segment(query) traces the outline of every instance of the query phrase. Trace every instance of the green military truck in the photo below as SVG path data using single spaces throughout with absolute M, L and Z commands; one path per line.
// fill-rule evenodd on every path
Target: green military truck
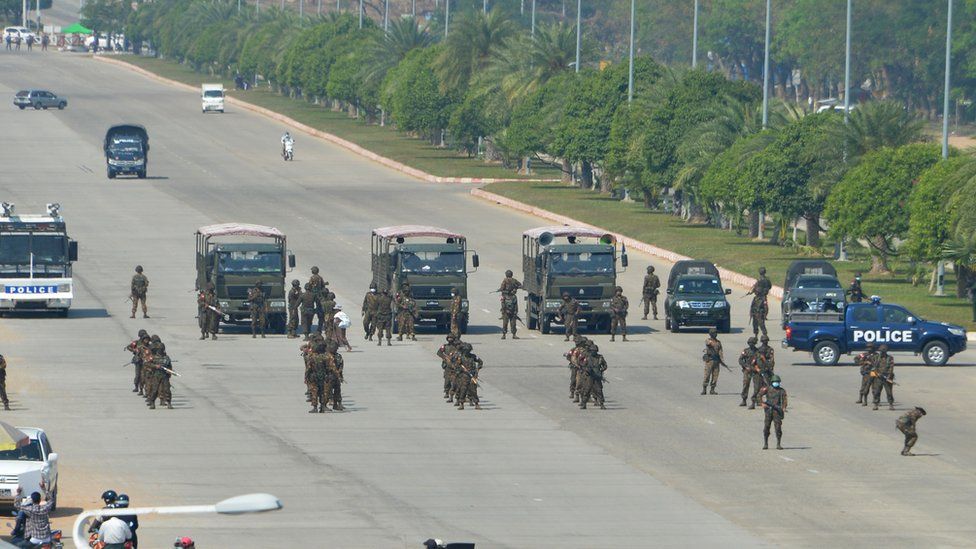
M 450 329 L 451 289 L 456 287 L 462 300 L 462 318 L 459 326 L 462 333 L 466 333 L 468 321 L 467 264 L 466 256 L 469 252 L 463 235 L 442 228 L 414 225 L 403 225 L 378 228 L 372 231 L 371 255 L 372 265 L 372 280 L 378 291 L 389 290 L 391 295 L 395 295 L 404 283 L 410 283 L 412 297 L 417 301 L 418 314 L 416 320 L 416 325 L 433 325 L 444 332 Z M 479 265 L 478 255 L 471 251 L 472 266 L 475 270 Z
M 528 329 L 538 329 L 544 334 L 548 334 L 553 324 L 558 322 L 557 312 L 561 305 L 561 295 L 566 292 L 580 303 L 579 323 L 592 330 L 609 333 L 611 316 L 610 303 L 616 284 L 616 267 L 617 251 L 613 235 L 585 227 L 553 226 L 533 229 L 524 232 L 522 239 L 523 273 L 523 289 L 527 292 L 525 321 Z M 626 251 L 621 249 L 620 260 L 622 268 L 628 265 Z M 565 238 L 565 243 L 556 240 Z
M 223 322 L 238 324 L 250 320 L 249 304 L 247 300 L 248 291 L 260 280 L 266 298 L 268 327 L 273 331 L 285 333 L 287 314 L 285 274 L 295 266 L 295 256 L 288 252 L 285 235 L 276 228 L 242 223 L 225 223 L 200 227 L 196 233 L 196 291 L 203 292 L 208 284 L 213 281 Z

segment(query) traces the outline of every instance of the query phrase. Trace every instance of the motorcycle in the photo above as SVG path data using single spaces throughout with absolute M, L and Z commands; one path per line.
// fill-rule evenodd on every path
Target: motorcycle
M 282 156 L 285 161 L 289 161 L 293 160 L 294 154 L 294 142 L 289 140 L 284 142 L 283 145 Z
M 11 539 L 11 544 L 14 546 L 27 549 L 64 549 L 62 538 L 63 535 L 62 530 L 51 530 L 51 541 L 38 544 L 33 544 L 21 537 L 15 536 Z
M 99 541 L 97 532 L 92 532 L 94 533 L 90 533 L 88 543 L 89 547 L 96 549 L 103 549 L 107 545 L 103 542 Z M 125 549 L 133 549 L 132 541 L 127 541 L 123 544 Z M 61 549 L 62 546 L 58 546 L 51 549 Z

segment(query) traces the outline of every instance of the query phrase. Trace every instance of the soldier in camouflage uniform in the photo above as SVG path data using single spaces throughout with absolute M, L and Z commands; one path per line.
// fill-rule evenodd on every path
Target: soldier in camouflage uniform
M 917 422 L 921 417 L 926 415 L 926 411 L 920 407 L 914 407 L 899 418 L 896 422 L 896 428 L 905 435 L 905 440 L 904 447 L 901 453 L 902 456 L 914 456 L 911 450 L 918 438 L 916 431 Z
M 458 292 L 457 288 L 452 288 L 451 291 L 450 327 L 450 333 L 456 337 L 454 338 L 459 338 L 461 334 L 462 317 L 464 314 L 462 308 L 462 299 Z
M 7 364 L 4 356 L 0 353 L 0 401 L 2 401 L 4 410 L 10 411 L 9 401 L 6 389 L 6 372 Z
M 658 276 L 654 274 L 655 268 L 652 266 L 647 266 L 647 274 L 644 278 L 642 290 L 642 300 L 644 307 L 643 319 L 647 320 L 650 307 L 653 311 L 653 319 L 657 321 L 658 317 L 657 302 L 659 293 L 660 283 Z
M 335 325 L 334 320 L 336 303 L 335 298 L 335 294 L 330 291 L 326 290 L 321 293 L 320 309 L 326 320 L 325 324 L 319 327 L 324 333 L 325 341 L 331 341 L 335 339 Z
M 160 406 L 165 404 L 168 409 L 173 409 L 172 402 L 172 396 L 170 379 L 172 374 L 166 370 L 172 370 L 173 366 L 171 360 L 166 353 L 164 344 L 160 343 L 158 347 L 154 350 L 151 361 L 152 373 L 154 380 L 152 391 L 149 400 L 149 409 L 155 409 L 155 402 L 158 398 Z
M 392 311 L 392 306 L 393 300 L 386 288 L 380 294 L 376 296 L 376 311 L 374 319 L 378 344 L 378 346 L 382 345 L 383 336 L 385 331 L 388 346 L 391 346 L 392 332 L 391 334 Z
M 292 339 L 297 338 L 297 330 L 299 323 L 299 307 L 301 300 L 302 292 L 300 280 L 292 280 L 292 286 L 287 296 L 288 315 L 287 338 Z
M 754 409 L 758 401 L 758 396 L 760 389 L 763 384 L 759 363 L 763 359 L 757 348 L 757 339 L 753 336 L 747 340 L 749 346 L 741 352 L 738 362 L 742 370 L 743 375 L 741 396 L 742 400 L 740 406 L 746 406 L 750 385 L 752 385 L 753 392 L 749 409 Z
M 397 313 L 397 323 L 398 341 L 402 341 L 405 335 L 410 340 L 416 341 L 415 330 L 414 324 L 417 316 L 417 306 L 416 301 L 412 296 L 412 292 L 409 283 L 404 283 L 395 297 L 395 301 Z
M 878 410 L 882 389 L 886 392 L 887 399 L 890 410 L 895 410 L 894 406 L 893 387 L 895 375 L 894 370 L 894 360 L 888 353 L 888 346 L 883 344 L 878 349 L 878 355 L 874 362 L 874 368 L 872 372 L 873 382 L 872 386 L 873 392 L 873 410 Z
M 324 342 L 317 342 L 312 349 L 312 353 L 309 357 L 309 367 L 306 371 L 306 382 L 310 389 L 310 400 L 312 408 L 308 413 L 324 413 L 326 410 L 326 401 L 328 397 L 325 386 L 328 376 L 328 369 L 329 365 L 326 350 L 326 346 Z
M 208 281 L 205 291 L 198 296 L 198 319 L 201 331 L 201 340 L 206 339 L 209 337 L 216 341 L 219 327 L 220 317 L 220 313 L 214 310 L 218 308 L 219 303 L 216 296 L 214 284 Z
M 764 443 L 763 450 L 768 449 L 768 439 L 770 435 L 770 427 L 774 424 L 777 442 L 776 449 L 782 450 L 781 442 L 782 436 L 782 424 L 788 404 L 787 392 L 780 386 L 781 380 L 778 375 L 773 375 L 768 386 L 763 387 L 760 398 L 765 414 L 763 435 L 764 433 Z
M 463 410 L 465 402 L 469 400 L 473 402 L 477 410 L 481 409 L 480 404 L 480 400 L 477 393 L 477 386 L 479 378 L 479 372 L 483 367 L 483 361 L 472 353 L 472 346 L 468 343 L 461 343 L 459 346 L 459 352 L 455 354 L 456 360 L 456 365 L 459 371 L 458 381 L 457 404 L 459 410 Z
M 861 274 L 856 272 L 855 276 L 848 289 L 845 293 L 850 296 L 850 303 L 858 303 L 862 302 L 864 298 L 864 294 L 861 283 Z
M 333 411 L 343 411 L 341 389 L 341 385 L 343 381 L 343 361 L 341 355 L 338 351 L 338 344 L 334 341 L 330 341 L 326 343 L 327 363 L 327 373 L 325 385 L 325 394 L 327 399 L 331 402 Z
M 143 349 L 147 348 L 150 341 L 149 334 L 142 328 L 138 333 L 138 338 L 130 343 L 125 349 L 133 355 L 131 361 L 134 367 L 134 388 L 132 392 L 136 392 L 141 396 L 143 393 L 142 373 L 143 365 L 142 361 Z
M 704 369 L 704 373 L 703 386 L 701 395 L 706 395 L 706 389 L 710 394 L 717 395 L 716 388 L 720 365 L 724 359 L 722 349 L 722 345 L 717 336 L 717 330 L 713 328 L 709 330 L 709 337 L 706 341 L 703 355 Z
M 377 288 L 375 282 L 371 282 L 368 290 L 364 297 L 361 311 L 364 331 L 364 339 L 372 341 L 375 329 L 375 324 L 373 320 L 376 313 L 376 306 Z
M 868 403 L 868 396 L 871 391 L 873 378 L 871 373 L 874 369 L 877 356 L 875 349 L 875 345 L 872 341 L 866 344 L 866 350 L 858 355 L 855 360 L 855 364 L 858 365 L 861 377 L 861 383 L 859 391 L 859 399 L 856 403 L 866 407 Z
M 262 288 L 262 284 L 259 280 L 248 292 L 247 297 L 249 304 L 251 323 L 252 338 L 256 338 L 258 329 L 260 329 L 262 339 L 266 337 L 265 333 L 267 322 L 266 318 L 267 308 L 266 297 Z
M 617 332 L 617 328 L 620 327 L 622 334 L 622 340 L 627 342 L 627 332 L 626 317 L 628 313 L 629 305 L 627 298 L 623 294 L 623 287 L 617 286 L 613 297 L 610 302 L 611 320 L 611 341 L 615 341 L 615 337 Z
M 306 290 L 312 292 L 314 299 L 313 313 L 317 318 L 317 331 L 320 332 L 324 329 L 326 320 L 331 323 L 331 318 L 326 319 L 323 311 L 321 307 L 321 303 L 325 289 L 328 284 L 319 274 L 319 269 L 316 265 L 311 268 L 311 275 L 307 284 L 309 288 Z
M 759 338 L 760 344 L 758 350 L 758 354 L 761 358 L 758 363 L 764 384 L 768 384 L 771 377 L 774 373 L 775 365 L 775 351 L 769 344 L 769 337 L 764 335 Z
M 578 331 L 578 316 L 580 309 L 579 303 L 567 293 L 562 293 L 562 302 L 558 311 L 558 315 L 565 328 L 565 337 L 564 341 L 569 341 L 570 337 L 577 335 Z
M 451 356 L 457 349 L 458 341 L 458 337 L 451 333 L 446 338 L 446 342 L 438 350 L 436 354 L 442 361 L 441 365 L 442 369 L 444 397 L 448 401 L 452 400 L 451 396 L 453 379 L 456 373 L 451 362 Z
M 575 346 L 568 352 L 563 355 L 567 359 L 570 372 L 570 385 L 569 389 L 570 393 L 569 397 L 575 402 L 579 402 L 578 381 L 580 366 L 584 359 L 588 351 L 588 339 L 583 336 L 577 335 L 574 339 Z
M 768 304 L 767 297 L 772 285 L 770 281 L 766 276 L 766 270 L 764 266 L 759 269 L 759 277 L 751 289 L 746 295 L 754 295 L 750 307 L 750 317 L 753 329 L 754 335 L 758 335 L 759 331 L 766 335 L 767 331 L 765 324 L 766 319 L 768 315 Z
M 143 318 L 149 318 L 147 312 L 147 303 L 146 301 L 149 284 L 149 280 L 143 273 L 143 267 L 138 264 L 135 268 L 136 273 L 132 278 L 130 286 L 130 298 L 132 302 L 132 308 L 130 318 L 135 318 L 135 314 L 139 303 L 141 303 L 143 315 Z
M 318 298 L 316 293 L 312 291 L 311 283 L 306 283 L 304 287 L 304 291 L 301 295 L 300 300 L 300 306 L 304 336 L 304 340 L 308 341 L 313 332 L 312 326 L 317 307 Z M 317 330 L 313 333 L 320 333 Z
M 580 367 L 580 409 L 586 409 L 590 398 L 593 397 L 597 405 L 602 409 L 606 410 L 604 399 L 603 385 L 607 368 L 607 364 L 604 358 L 598 353 L 599 349 L 597 345 L 591 343 L 588 347 L 588 351 L 581 362 Z
M 515 279 L 512 270 L 507 270 L 498 290 L 501 294 L 500 302 L 501 306 L 502 334 L 502 339 L 505 339 L 508 332 L 510 331 L 512 335 L 512 339 L 519 339 L 516 333 L 517 329 L 518 309 L 517 291 L 522 288 L 522 283 Z

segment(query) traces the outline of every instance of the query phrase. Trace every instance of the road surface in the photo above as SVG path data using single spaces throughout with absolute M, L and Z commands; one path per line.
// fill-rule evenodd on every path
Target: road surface
M 963 546 L 974 540 L 976 426 L 972 420 L 974 352 L 956 356 L 946 368 L 925 368 L 917 357 L 898 357 L 897 412 L 853 405 L 860 379 L 854 366 L 814 367 L 808 356 L 778 350 L 777 370 L 791 396 L 783 451 L 761 451 L 762 413 L 738 407 L 741 375 L 722 371 L 718 396 L 700 397 L 704 332 L 667 334 L 661 321 L 640 321 L 637 312 L 643 267 L 653 263 L 664 280 L 669 265 L 630 251 L 630 269 L 619 278 L 633 306 L 631 343 L 594 337 L 609 362 L 608 410 L 578 410 L 568 397 L 563 337 L 522 331 L 518 342 L 499 338 L 496 288 L 507 267 L 519 272 L 521 231 L 549 223 L 470 197 L 470 187 L 423 184 L 298 132 L 295 162 L 281 162 L 278 138 L 286 127 L 236 108 L 223 115 L 201 115 L 198 94 L 181 91 L 82 55 L 0 55 L 0 95 L 10 98 L 19 87 L 48 87 L 70 99 L 66 111 L 21 111 L 3 106 L 0 195 L 24 214 L 58 201 L 82 255 L 75 267 L 76 300 L 68 319 L 23 316 L 0 319 L 0 331 L 14 411 L 1 418 L 16 425 L 45 427 L 61 457 L 61 525 L 80 509 L 94 507 L 102 490 L 110 488 L 132 495 L 133 505 L 207 503 L 256 490 L 276 494 L 286 507 L 277 513 L 247 517 L 144 518 L 139 535 L 150 546 L 163 546 L 178 535 L 191 535 L 203 547 L 259 548 L 307 539 L 307 546 L 415 547 L 426 537 L 474 541 L 485 547 L 737 546 Z M 366 345 L 357 329 L 350 330 L 355 350 L 346 354 L 345 413 L 307 414 L 297 341 L 278 336 L 255 340 L 240 331 L 199 342 L 195 316 L 193 231 L 204 224 L 233 221 L 273 225 L 285 232 L 300 265 L 289 277 L 307 280 L 309 267 L 317 264 L 358 327 L 358 307 L 369 279 L 369 229 L 418 222 L 465 232 L 482 265 L 470 278 L 472 311 L 469 340 L 483 360 L 483 411 L 457 411 L 441 399 L 441 371 L 434 353 L 444 336 L 427 332 L 391 348 Z M 132 392 L 124 347 L 141 327 L 161 336 L 183 377 L 174 381 L 175 410 L 149 410 Z M 106 127 L 124 121 L 142 123 L 151 133 L 149 180 L 106 179 L 100 143 Z M 919 458 L 901 458 L 896 416 L 915 404 L 929 409 L 920 426 Z M 150 320 L 129 320 L 128 281 L 137 263 L 150 279 Z M 722 337 L 730 365 L 747 338 L 745 288 L 733 288 L 733 334 Z M 782 336 L 770 318 L 774 343 Z

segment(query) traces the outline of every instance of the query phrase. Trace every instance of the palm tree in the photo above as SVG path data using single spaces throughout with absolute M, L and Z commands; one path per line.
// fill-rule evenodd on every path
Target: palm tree
M 368 52 L 363 74 L 364 80 L 368 83 L 381 81 L 385 76 L 387 72 L 398 64 L 414 49 L 428 47 L 434 43 L 434 38 L 430 33 L 427 25 L 420 26 L 412 16 L 390 21 L 390 26 L 387 34 L 374 34 L 374 41 Z
M 509 14 L 501 9 L 495 9 L 486 14 L 481 12 L 469 13 L 462 17 L 444 43 L 444 48 L 435 61 L 434 70 L 444 90 L 456 90 L 465 88 L 475 74 L 484 69 L 490 62 L 494 53 L 506 43 L 515 33 L 517 29 Z
M 868 152 L 887 146 L 894 148 L 911 143 L 924 140 L 924 121 L 913 112 L 908 110 L 898 103 L 893 101 L 866 102 L 850 113 L 848 124 L 837 128 L 841 138 L 846 145 L 848 157 L 856 160 Z
M 477 80 L 491 83 L 497 86 L 510 104 L 514 104 L 541 87 L 553 77 L 570 69 L 570 65 L 575 59 L 575 29 L 571 26 L 563 23 L 539 25 L 534 36 L 522 34 L 514 36 L 493 51 L 485 70 Z M 585 43 L 583 56 L 589 53 L 589 43 Z

